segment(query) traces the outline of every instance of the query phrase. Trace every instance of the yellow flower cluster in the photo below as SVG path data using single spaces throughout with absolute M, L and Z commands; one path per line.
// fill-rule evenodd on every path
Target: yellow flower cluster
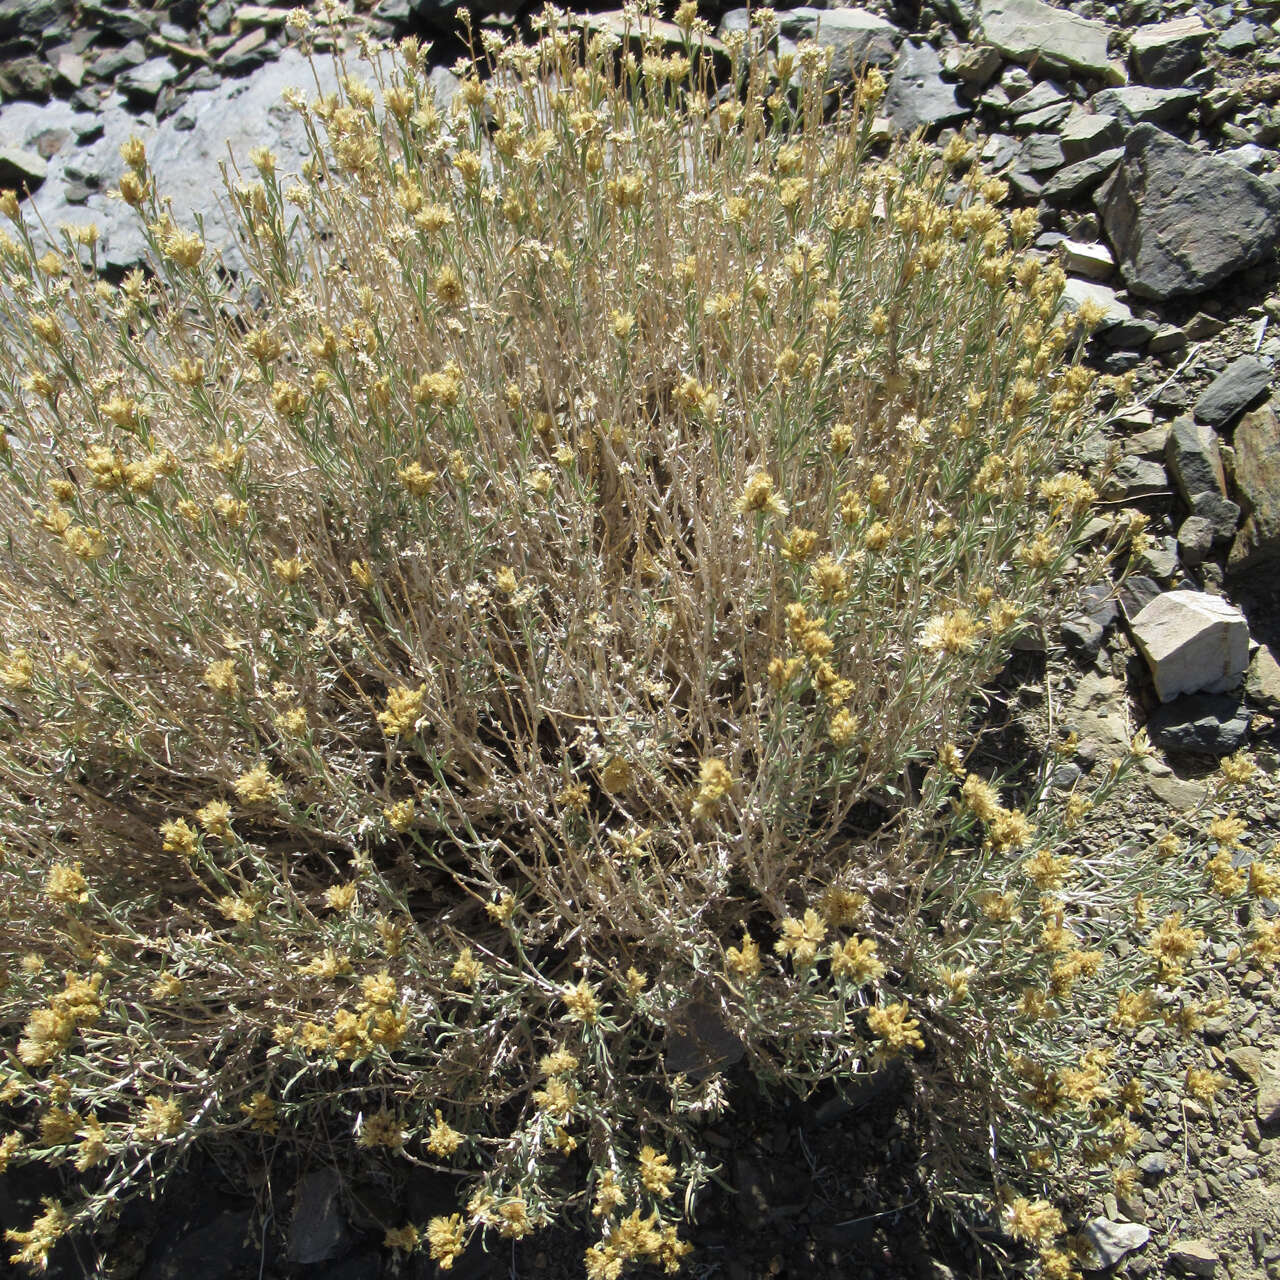
M 406 736 L 414 732 L 424 710 L 427 688 L 424 683 L 413 689 L 404 686 L 397 686 L 388 691 L 386 708 L 376 717 L 388 736 Z
M 1006 809 L 1000 804 L 996 789 L 975 774 L 969 774 L 961 788 L 961 798 L 966 808 L 986 826 L 988 844 L 999 851 L 1020 848 L 1026 845 L 1036 830 L 1022 811 Z
M 17 1047 L 18 1058 L 26 1067 L 40 1067 L 49 1063 L 67 1048 L 75 1031 L 80 1027 L 96 1025 L 103 1012 L 102 988 L 104 977 L 101 972 L 94 972 L 87 978 L 80 977 L 69 971 L 64 974 L 64 990 L 51 997 L 46 1007 L 36 1009 L 28 1018 Z

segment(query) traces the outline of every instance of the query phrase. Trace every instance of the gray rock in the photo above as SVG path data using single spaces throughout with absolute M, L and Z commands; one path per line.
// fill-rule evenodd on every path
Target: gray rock
M 1061 87 L 1051 80 L 1046 80 L 1038 83 L 1032 88 L 1012 101 L 1006 113 L 1015 117 L 1036 112 L 1069 102 L 1067 96 Z
M 1105 629 L 1109 629 L 1119 621 L 1121 614 L 1120 606 L 1112 586 L 1108 583 L 1100 583 L 1086 588 L 1082 594 L 1082 602 L 1086 616 Z
M 1244 520 L 1229 557 L 1228 567 L 1232 573 L 1246 572 L 1280 562 L 1280 419 L 1277 415 L 1277 402 L 1272 402 L 1242 417 L 1234 433 L 1235 481 L 1244 512 Z
M 1249 143 L 1221 152 L 1223 157 L 1253 172 L 1263 172 L 1266 168 L 1271 153 L 1266 149 L 1255 144 Z
M 1151 400 L 1152 407 L 1164 413 L 1177 414 L 1189 408 L 1190 399 L 1186 389 L 1177 382 L 1170 381 L 1157 388 Z M 1192 336 L 1188 325 L 1188 337 Z
M 1188 337 L 1194 341 L 1200 341 L 1216 336 L 1223 331 L 1227 323 L 1220 318 L 1203 311 L 1198 311 L 1185 326 Z
M 1016 168 L 1007 175 L 1008 181 L 1020 200 L 1026 203 L 1033 203 L 1039 201 L 1044 185 L 1040 178 L 1024 170 Z
M 1168 752 L 1193 752 L 1221 756 L 1230 755 L 1246 745 L 1248 739 L 1249 717 L 1242 704 L 1230 697 L 1218 695 L 1193 694 L 1157 708 L 1145 725 L 1152 742 Z
M 1149 354 L 1155 355 L 1181 351 L 1185 349 L 1188 343 L 1188 338 L 1185 329 L 1177 325 L 1167 323 L 1160 325 L 1148 348 Z
M 110 195 L 124 168 L 118 147 L 134 132 L 144 137 L 161 196 L 172 197 L 174 218 L 180 226 L 193 226 L 196 213 L 203 215 L 205 238 L 211 251 L 221 251 L 229 270 L 242 270 L 243 258 L 233 239 L 234 220 L 229 214 L 220 170 L 230 152 L 244 168 L 250 149 L 263 144 L 274 150 L 281 175 L 297 174 L 308 150 L 301 118 L 280 99 L 287 86 L 299 89 L 309 98 L 336 90 L 338 75 L 333 57 L 317 53 L 315 76 L 306 58 L 292 47 L 245 79 L 224 81 L 215 90 L 192 93 L 183 112 L 149 129 L 118 102 L 108 102 L 99 115 L 103 134 L 94 144 L 57 156 L 49 163 L 49 176 L 33 200 L 33 208 L 46 225 L 96 223 L 102 232 L 98 258 L 109 270 L 127 270 L 144 261 L 145 244 L 135 213 Z M 31 127 L 30 104 L 16 103 L 0 108 L 0 135 Z M 458 83 L 446 69 L 436 68 L 430 80 L 439 104 Z M 82 119 L 67 103 L 44 108 L 52 124 Z M 81 185 L 99 188 L 78 204 L 68 201 L 68 190 L 89 173 L 96 179 Z M 372 81 L 372 68 L 358 60 L 350 60 L 351 72 Z
M 351 1237 L 340 1202 L 342 1180 L 334 1169 L 321 1169 L 305 1174 L 296 1187 L 294 1208 L 289 1230 L 288 1255 L 290 1261 L 304 1266 L 328 1261 L 349 1250 Z
M 999 86 L 1006 94 L 1009 100 L 1013 101 L 1032 91 L 1035 83 L 1026 67 L 1010 65 L 1001 73 Z
M 266 28 L 258 27 L 246 32 L 218 57 L 218 68 L 229 75 L 241 75 L 262 65 L 280 49 L 278 43 L 270 39 Z
M 1193 515 L 1208 520 L 1212 529 L 1215 542 L 1228 542 L 1234 537 L 1240 520 L 1241 510 L 1237 504 L 1217 493 L 1206 491 L 1194 495 L 1189 504 Z
M 1154 538 L 1151 543 L 1134 561 L 1135 567 L 1142 573 L 1162 582 L 1168 582 L 1174 577 L 1178 564 L 1178 542 L 1172 537 Z
M 673 1074 L 685 1074 L 696 1082 L 740 1060 L 744 1053 L 743 1044 L 726 1019 L 718 1003 L 713 999 L 697 997 L 683 1005 L 673 1013 L 668 1025 L 665 1048 L 665 1068 Z
M 1204 292 L 1232 274 L 1265 259 L 1280 238 L 1280 189 L 1256 178 L 1227 161 L 1198 152 L 1150 124 L 1135 126 L 1126 140 L 1125 153 L 1101 205 L 1104 225 L 1129 290 L 1138 296 L 1162 300 Z
M 1077 110 L 1070 115 L 1058 132 L 1065 159 L 1070 163 L 1089 158 L 1103 151 L 1116 148 L 1123 142 L 1123 128 L 1115 116 L 1108 113 Z
M 1131 619 L 1130 628 L 1135 642 L 1150 668 L 1159 700 L 1166 703 L 1184 693 L 1220 693 L 1239 685 L 1249 663 L 1249 635 L 1246 620 L 1237 608 L 1221 597 L 1190 590 L 1176 590 L 1160 594 Z
M 277 6 L 253 4 L 243 4 L 236 9 L 235 20 L 243 30 L 256 26 L 264 26 L 275 28 L 283 26 L 287 19 L 287 10 Z
M 1224 53 L 1234 55 L 1244 53 L 1255 47 L 1258 41 L 1256 25 L 1245 18 L 1241 18 L 1221 33 L 1216 42 L 1218 49 Z
M 1101 340 L 1106 346 L 1126 352 L 1140 350 L 1147 345 L 1158 329 L 1158 324 L 1154 320 L 1139 316 L 1134 316 L 1107 329 L 1100 336 Z M 1112 362 L 1116 357 L 1111 357 Z
M 1264 1073 L 1264 1062 L 1261 1051 L 1254 1045 L 1243 1045 L 1228 1050 L 1225 1055 L 1228 1064 L 1241 1079 L 1256 1085 L 1261 1081 Z
M 42 58 L 31 56 L 0 58 L 0 100 L 7 98 L 30 98 L 40 100 L 47 99 L 52 89 L 54 78 L 52 68 Z
M 1211 1280 L 1216 1273 L 1219 1261 L 1219 1256 L 1209 1243 L 1203 1240 L 1174 1241 L 1169 1245 L 1168 1262 L 1183 1273 Z
M 97 56 L 89 68 L 90 75 L 101 80 L 112 80 L 128 69 L 140 66 L 146 61 L 146 53 L 142 44 L 134 39 L 120 48 L 107 50 Z
M 74 0 L 0 0 L 0 38 L 9 38 L 18 35 L 36 39 L 48 38 L 65 29 L 75 8 Z
M 988 45 L 959 45 L 946 50 L 943 55 L 943 64 L 945 70 L 976 90 L 984 88 L 1000 70 L 1003 61 L 999 51 Z
M 979 105 L 993 112 L 1006 112 L 1011 100 L 1010 96 L 1000 84 L 990 85 L 979 99 Z
M 1185 502 L 1190 506 L 1196 494 L 1212 492 L 1225 496 L 1225 480 L 1218 438 L 1212 428 L 1196 421 L 1187 414 L 1174 420 L 1167 437 L 1165 457 L 1169 472 Z
M 48 172 L 48 163 L 38 152 L 12 146 L 0 146 L 0 188 L 12 188 L 20 192 L 36 190 L 45 180 Z
M 893 62 L 902 33 L 885 19 L 860 8 L 823 9 L 807 6 L 801 6 L 779 13 L 780 34 L 798 42 L 808 38 L 833 51 L 827 78 L 836 82 L 852 81 L 866 65 L 887 66 Z
M 1265 393 L 1271 381 L 1272 371 L 1271 366 L 1252 356 L 1244 356 L 1231 363 L 1211 384 L 1196 403 L 1194 412 L 1197 419 L 1219 430 L 1233 425 L 1238 416 Z
M 1162 594 L 1160 585 L 1151 579 L 1143 575 L 1134 574 L 1127 577 L 1118 592 L 1118 603 L 1126 619 L 1133 619 L 1152 601 Z
M 152 32 L 157 24 L 157 17 L 140 5 L 127 4 L 118 6 L 93 0 L 81 0 L 79 7 L 79 16 L 82 23 L 101 27 L 109 34 L 123 40 L 145 40 Z
M 1062 723 L 1066 729 L 1077 732 L 1081 740 L 1076 759 L 1088 766 L 1113 753 L 1114 749 L 1126 749 L 1131 738 L 1132 731 L 1127 723 L 1127 700 L 1122 683 L 1114 677 L 1092 670 L 1083 673 L 1063 710 Z
M 1056 128 L 1068 117 L 1072 108 L 1071 103 L 1066 100 L 1014 117 L 1011 123 L 1016 132 L 1027 134 Z
M 1064 157 L 1062 148 L 1056 136 L 1052 134 L 1034 134 L 1023 143 L 1016 163 L 1020 170 L 1032 173 L 1040 173 L 1058 169 L 1064 164 Z
M 1143 778 L 1143 786 L 1161 805 L 1171 812 L 1184 812 L 1194 809 L 1203 804 L 1207 791 L 1206 783 L 1178 778 L 1171 772 L 1165 773 L 1148 771 Z M 1129 1269 L 1136 1279 L 1145 1273 L 1135 1265 Z
M 1196 104 L 1199 96 L 1197 90 L 1178 88 L 1163 89 L 1140 86 L 1127 86 L 1102 90 L 1088 101 L 1095 111 L 1114 115 L 1122 125 L 1131 126 L 1142 123 L 1166 123 L 1183 118 Z
M 1061 203 L 1073 201 L 1093 190 L 1114 170 L 1124 156 L 1123 149 L 1117 148 L 1098 153 L 1070 164 L 1060 170 L 1045 185 L 1043 198 L 1054 203 Z
M 1103 489 L 1104 495 L 1112 495 L 1116 498 L 1140 498 L 1164 493 L 1167 489 L 1167 479 L 1164 467 L 1156 462 L 1133 455 L 1128 455 L 1121 458 L 1105 482 Z
M 1185 565 L 1192 568 L 1201 565 L 1210 556 L 1215 540 L 1214 530 L 1212 522 L 1202 516 L 1191 515 L 1184 520 L 1177 533 L 1177 540 L 1180 557 Z
M 164 88 L 178 79 L 180 72 L 167 57 L 156 57 L 148 60 L 122 74 L 117 81 L 117 87 L 134 103 L 152 104 Z
M 1035 0 L 978 0 L 978 26 L 984 39 L 1013 61 L 1069 69 L 1110 80 L 1117 74 L 1107 56 L 1108 30 L 1106 24 L 1078 17 L 1066 10 Z
M 1019 148 L 1017 142 L 1006 134 L 996 133 L 990 136 L 985 144 L 981 153 L 982 160 L 994 171 L 1004 170 L 1016 159 Z
M 1082 1259 L 1082 1265 L 1088 1270 L 1104 1270 L 1115 1266 L 1128 1254 L 1145 1246 L 1150 1238 L 1150 1230 L 1141 1224 L 1113 1221 L 1099 1216 L 1086 1222 L 1082 1233 L 1081 1242 L 1085 1255 Z
M 54 60 L 54 68 L 59 78 L 68 86 L 73 89 L 79 89 L 83 81 L 86 67 L 85 60 L 81 55 L 68 50 L 58 53 Z
M 1073 762 L 1066 761 L 1057 765 L 1054 769 L 1050 780 L 1053 787 L 1063 790 L 1069 790 L 1083 777 L 1083 770 Z
M 1256 1101 L 1256 1114 L 1258 1123 L 1261 1127 L 1274 1130 L 1280 1123 L 1280 1074 L 1269 1068 L 1264 1068 Z
M 1202 125 L 1209 125 L 1217 123 L 1238 107 L 1241 100 L 1241 93 L 1238 87 L 1230 85 L 1223 85 L 1210 90 L 1204 94 L 1201 100 L 1198 114 Z
M 1130 65 L 1139 80 L 1150 86 L 1178 86 L 1202 64 L 1204 46 L 1211 33 L 1197 14 L 1138 28 L 1129 38 Z
M 1105 634 L 1104 628 L 1090 618 L 1081 616 L 1064 620 L 1060 627 L 1060 636 L 1067 649 L 1089 661 L 1096 659 L 1100 653 Z
M 1280 664 L 1273 649 L 1261 644 L 1254 654 L 1246 677 L 1245 688 L 1251 701 L 1265 710 L 1272 712 L 1280 711 Z
M 76 156 L 83 156 L 85 148 L 75 148 L 71 143 L 91 140 L 97 136 L 101 126 L 96 115 L 77 110 L 68 102 L 56 99 L 46 104 L 16 102 L 0 106 L 0 135 L 19 149 L 33 153 L 42 159 L 53 162 L 56 169 L 71 164 Z
M 903 44 L 882 108 L 897 131 L 905 133 L 959 119 L 969 114 L 972 109 L 959 100 L 955 86 L 947 83 L 941 77 L 942 65 L 937 53 L 930 45 L 907 42 Z

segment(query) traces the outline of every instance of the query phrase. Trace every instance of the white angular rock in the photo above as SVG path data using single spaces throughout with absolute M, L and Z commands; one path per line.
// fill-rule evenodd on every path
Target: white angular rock
M 1082 1260 L 1086 1270 L 1103 1270 L 1115 1266 L 1129 1253 L 1146 1245 L 1150 1239 L 1150 1230 L 1141 1224 L 1113 1221 L 1100 1216 L 1086 1222 L 1082 1235 L 1087 1256 Z
M 1159 594 L 1131 620 L 1130 627 L 1135 641 L 1151 669 L 1159 699 L 1167 703 L 1181 694 L 1200 692 L 1220 693 L 1239 685 L 1249 664 L 1249 631 L 1244 615 L 1225 599 L 1197 591 L 1177 590 Z
M 1133 320 L 1133 314 L 1130 308 L 1118 295 L 1117 291 L 1099 283 L 1071 277 L 1066 281 L 1060 300 L 1061 307 L 1067 312 L 1076 313 L 1086 301 L 1102 308 L 1103 318 L 1098 327 L 1102 331 Z
M 1060 247 L 1063 257 L 1063 265 L 1068 273 L 1094 280 L 1104 280 L 1114 273 L 1115 267 L 1114 257 L 1106 246 L 1100 243 L 1084 242 L 1068 238 L 1061 242 Z

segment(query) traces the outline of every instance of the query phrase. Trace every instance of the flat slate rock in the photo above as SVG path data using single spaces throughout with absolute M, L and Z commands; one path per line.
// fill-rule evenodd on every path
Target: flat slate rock
M 46 161 L 37 151 L 13 146 L 0 146 L 0 187 L 8 187 L 20 191 L 33 190 L 41 185 L 47 176 L 48 168 Z
M 1105 151 L 1118 147 L 1123 141 L 1124 131 L 1119 120 L 1109 113 L 1075 110 L 1064 123 L 1058 133 L 1064 156 L 1068 163 L 1084 160 Z
M 1039 111 L 1068 102 L 1067 94 L 1053 81 L 1046 80 L 1037 84 L 1031 89 L 1014 100 L 1007 109 L 1007 114 L 1015 117 Z
M 1231 426 L 1240 415 L 1264 394 L 1271 382 L 1272 370 L 1268 364 L 1253 356 L 1244 356 L 1233 362 L 1213 381 L 1197 402 L 1194 409 L 1195 417 L 1200 421 L 1219 430 Z
M 942 64 L 936 51 L 930 45 L 907 42 L 903 44 L 882 108 L 897 131 L 907 133 L 961 118 L 969 114 L 971 109 L 959 100 L 955 86 L 944 81 L 941 76 Z
M 174 220 L 182 227 L 193 227 L 196 213 L 204 217 L 205 238 L 211 252 L 221 252 L 227 269 L 241 271 L 245 262 L 236 242 L 221 172 L 230 153 L 244 169 L 251 148 L 266 145 L 276 153 L 280 174 L 297 173 L 309 150 L 302 119 L 280 96 L 287 87 L 299 89 L 309 98 L 336 90 L 339 72 L 332 55 L 316 54 L 315 69 L 297 49 L 290 48 L 245 78 L 225 81 L 215 89 L 193 92 L 181 111 L 150 127 L 114 98 L 97 114 L 103 132 L 92 145 L 65 148 L 49 161 L 48 176 L 32 200 L 32 207 L 45 226 L 97 224 L 100 230 L 99 261 L 112 272 L 131 269 L 144 261 L 147 247 L 136 212 L 108 194 L 118 183 L 124 167 L 118 148 L 133 133 L 144 138 L 161 197 L 172 197 Z M 26 147 L 37 134 L 51 127 L 72 129 L 81 117 L 68 103 L 54 102 L 45 107 L 19 102 L 0 107 L 0 136 L 12 136 Z M 431 85 L 441 109 L 457 79 L 442 67 L 431 73 Z M 351 74 L 372 82 L 372 67 L 362 60 L 349 60 Z
M 163 89 L 178 79 L 181 74 L 168 57 L 157 57 L 148 60 L 124 72 L 117 80 L 117 88 L 133 101 L 153 104 Z
M 1175 88 L 1154 88 L 1143 86 L 1126 86 L 1102 90 L 1088 99 L 1095 112 L 1113 115 L 1122 125 L 1130 126 L 1142 123 L 1168 123 L 1182 118 L 1199 102 L 1200 94 L 1195 89 Z
M 778 14 L 780 34 L 794 41 L 809 39 L 832 50 L 832 61 L 828 70 L 828 80 L 849 82 L 867 65 L 885 67 L 893 62 L 903 34 L 886 19 L 859 8 L 839 8 L 831 9 L 799 6 Z
M 1107 175 L 1113 171 L 1123 157 L 1123 148 L 1106 150 L 1069 164 L 1058 171 L 1045 185 L 1043 192 L 1044 199 L 1052 203 L 1065 202 L 1074 200 L 1098 187 Z
M 1103 23 L 1079 17 L 1066 10 L 1035 0 L 979 0 L 977 29 L 986 41 L 1010 59 L 1023 64 L 1037 63 L 1051 67 L 1066 68 L 1112 81 L 1117 74 L 1108 57 L 1109 28 Z
M 1230 162 L 1196 150 L 1151 125 L 1140 124 L 1126 138 L 1124 156 L 1101 204 L 1103 223 L 1129 291 L 1140 297 L 1162 301 L 1204 292 L 1236 272 L 1262 261 L 1280 240 L 1280 190 Z

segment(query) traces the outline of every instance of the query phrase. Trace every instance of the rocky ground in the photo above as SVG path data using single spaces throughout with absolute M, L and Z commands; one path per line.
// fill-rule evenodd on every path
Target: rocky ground
M 782 46 L 811 37 L 835 47 L 834 76 L 873 61 L 891 78 L 882 130 L 962 131 L 979 143 L 984 167 L 1008 179 L 1012 201 L 1040 207 L 1039 249 L 1065 263 L 1073 305 L 1092 299 L 1106 311 L 1089 356 L 1105 373 L 1134 373 L 1134 392 L 1107 407 L 1082 460 L 1103 492 L 1097 534 L 1113 511 L 1132 506 L 1150 516 L 1151 548 L 1120 590 L 1097 589 L 1086 609 L 1012 662 L 991 702 L 1013 724 L 1028 766 L 1053 732 L 1076 729 L 1082 746 L 1061 780 L 1098 765 L 1144 724 L 1163 753 L 1093 830 L 1100 841 L 1139 840 L 1198 799 L 1217 757 L 1249 746 L 1265 776 L 1243 811 L 1252 824 L 1245 859 L 1280 837 L 1280 397 L 1274 366 L 1280 351 L 1280 0 L 1139 0 L 1048 5 L 1036 0 L 871 0 L 867 8 L 780 8 Z M 106 266 L 117 273 L 139 263 L 143 247 L 126 210 L 105 195 L 120 174 L 119 142 L 141 132 L 180 222 L 202 213 L 207 239 L 236 264 L 227 218 L 209 203 L 223 164 L 269 143 L 284 170 L 299 163 L 304 141 L 295 115 L 279 106 L 285 86 L 316 87 L 301 57 L 284 46 L 285 7 L 186 0 L 150 8 L 102 0 L 0 0 L 0 185 L 22 188 L 44 224 L 97 222 Z M 829 1097 L 766 1100 L 729 1074 L 732 1108 L 712 1123 L 709 1144 L 724 1157 L 719 1179 L 697 1205 L 692 1273 L 701 1277 L 932 1277 L 996 1274 L 1000 1240 L 965 1238 L 926 1216 L 914 1160 L 922 1138 L 907 1077 L 890 1077 L 853 1107 Z M 1096 1268 L 1134 1277 L 1186 1275 L 1252 1280 L 1280 1275 L 1280 983 L 1224 967 L 1216 990 L 1226 1007 L 1197 1037 L 1195 1053 L 1233 1082 L 1209 1108 L 1153 1087 L 1138 1157 L 1143 1182 L 1132 1198 L 1079 1206 Z M 129 1207 L 95 1253 L 63 1244 L 50 1269 L 60 1276 L 209 1280 L 287 1275 L 343 1280 L 435 1272 L 425 1258 L 398 1265 L 378 1247 L 385 1228 L 448 1210 L 449 1189 L 409 1173 L 387 1186 L 290 1166 L 263 1173 L 267 1152 L 256 1165 L 226 1165 L 213 1153 L 196 1160 L 161 1203 Z M 393 37 L 411 30 L 435 39 L 433 84 L 442 103 L 454 93 L 453 5 L 444 0 L 385 0 L 355 13 L 350 28 Z M 454 1274 L 470 1278 L 580 1275 L 584 1239 L 564 1233 L 461 1259 Z M 0 1227 L 25 1224 L 46 1184 L 28 1172 L 0 1179 Z M 529 12 L 482 0 L 472 10 L 499 30 L 521 30 Z M 746 10 L 702 7 L 722 34 L 746 21 Z M 1173 1049 L 1147 1028 L 1135 1046 L 1172 1065 Z M 320 58 L 321 88 L 331 87 L 333 64 Z

